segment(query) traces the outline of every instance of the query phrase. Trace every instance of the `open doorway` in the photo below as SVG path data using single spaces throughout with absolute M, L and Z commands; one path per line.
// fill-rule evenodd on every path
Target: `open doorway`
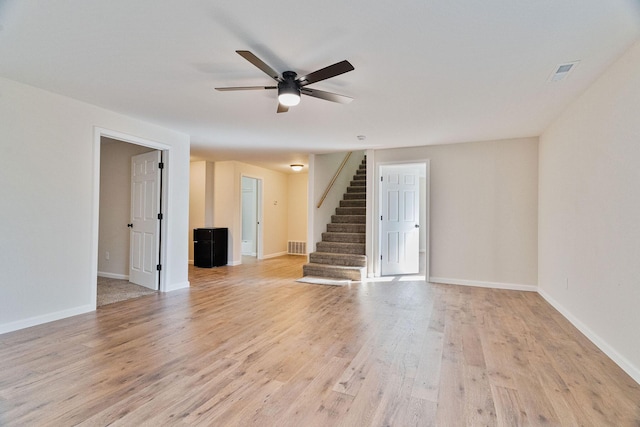
M 241 179 L 241 253 L 243 258 L 250 257 L 262 259 L 262 233 L 261 220 L 262 180 L 257 178 L 242 176 Z
M 102 136 L 100 140 L 100 173 L 97 272 L 96 307 L 157 292 L 159 283 L 159 276 L 161 229 L 158 215 L 161 211 L 161 160 L 162 152 L 156 149 Z M 151 208 L 155 212 L 145 212 Z

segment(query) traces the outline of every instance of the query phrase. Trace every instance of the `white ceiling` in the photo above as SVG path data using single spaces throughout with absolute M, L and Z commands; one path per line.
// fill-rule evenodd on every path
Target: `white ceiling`
M 401 1 L 327 0 L 322 2 L 197 0 L 0 0 L 0 75 L 190 134 L 193 159 L 238 160 L 283 170 L 291 163 L 304 162 L 308 153 L 409 146 L 536 136 L 577 96 L 640 37 L 640 2 L 631 0 L 410 0 Z M 234 52 L 248 49 L 281 73 L 288 69 L 304 74 L 345 59 L 354 64 L 355 71 L 309 86 L 354 97 L 352 104 L 344 105 L 306 97 L 286 114 L 276 114 L 276 91 L 217 92 L 213 87 L 226 86 L 272 85 L 274 81 Z M 547 80 L 559 63 L 581 61 L 565 81 L 551 83 Z M 356 135 L 367 135 L 363 142 Z

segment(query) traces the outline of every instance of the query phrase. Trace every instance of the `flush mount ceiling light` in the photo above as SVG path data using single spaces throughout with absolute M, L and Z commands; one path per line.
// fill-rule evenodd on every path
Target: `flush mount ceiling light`
M 305 165 L 299 164 L 292 164 L 290 166 L 293 171 L 298 172 L 302 170 L 304 166 Z

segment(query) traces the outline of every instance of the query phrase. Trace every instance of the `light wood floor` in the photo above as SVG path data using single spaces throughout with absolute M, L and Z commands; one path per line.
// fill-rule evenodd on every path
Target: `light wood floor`
M 463 426 L 497 425 L 640 426 L 640 387 L 535 293 L 483 289 L 398 280 L 338 287 L 295 283 L 301 272 L 302 257 L 288 256 L 241 266 L 190 270 L 191 289 L 153 295 L 103 307 L 96 312 L 0 336 L 0 425 L 20 426 L 189 425 L 222 426 L 409 426 L 416 425 Z

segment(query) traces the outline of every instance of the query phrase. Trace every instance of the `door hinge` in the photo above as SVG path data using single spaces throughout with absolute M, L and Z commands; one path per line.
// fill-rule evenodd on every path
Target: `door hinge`
M 383 216 L 380 216 L 380 220 L 382 221 L 383 220 Z
M 380 260 L 382 261 L 383 260 L 383 256 L 381 254 L 380 256 Z
M 163 214 L 162 213 L 158 213 L 157 219 L 160 220 L 164 219 L 163 218 Z
M 162 270 L 162 266 L 163 265 L 159 264 L 157 266 L 157 271 L 161 271 Z
M 381 177 L 381 183 L 383 181 L 383 177 L 381 175 L 380 179 Z
M 160 169 L 164 169 L 164 162 L 160 162 L 158 165 L 159 170 Z

